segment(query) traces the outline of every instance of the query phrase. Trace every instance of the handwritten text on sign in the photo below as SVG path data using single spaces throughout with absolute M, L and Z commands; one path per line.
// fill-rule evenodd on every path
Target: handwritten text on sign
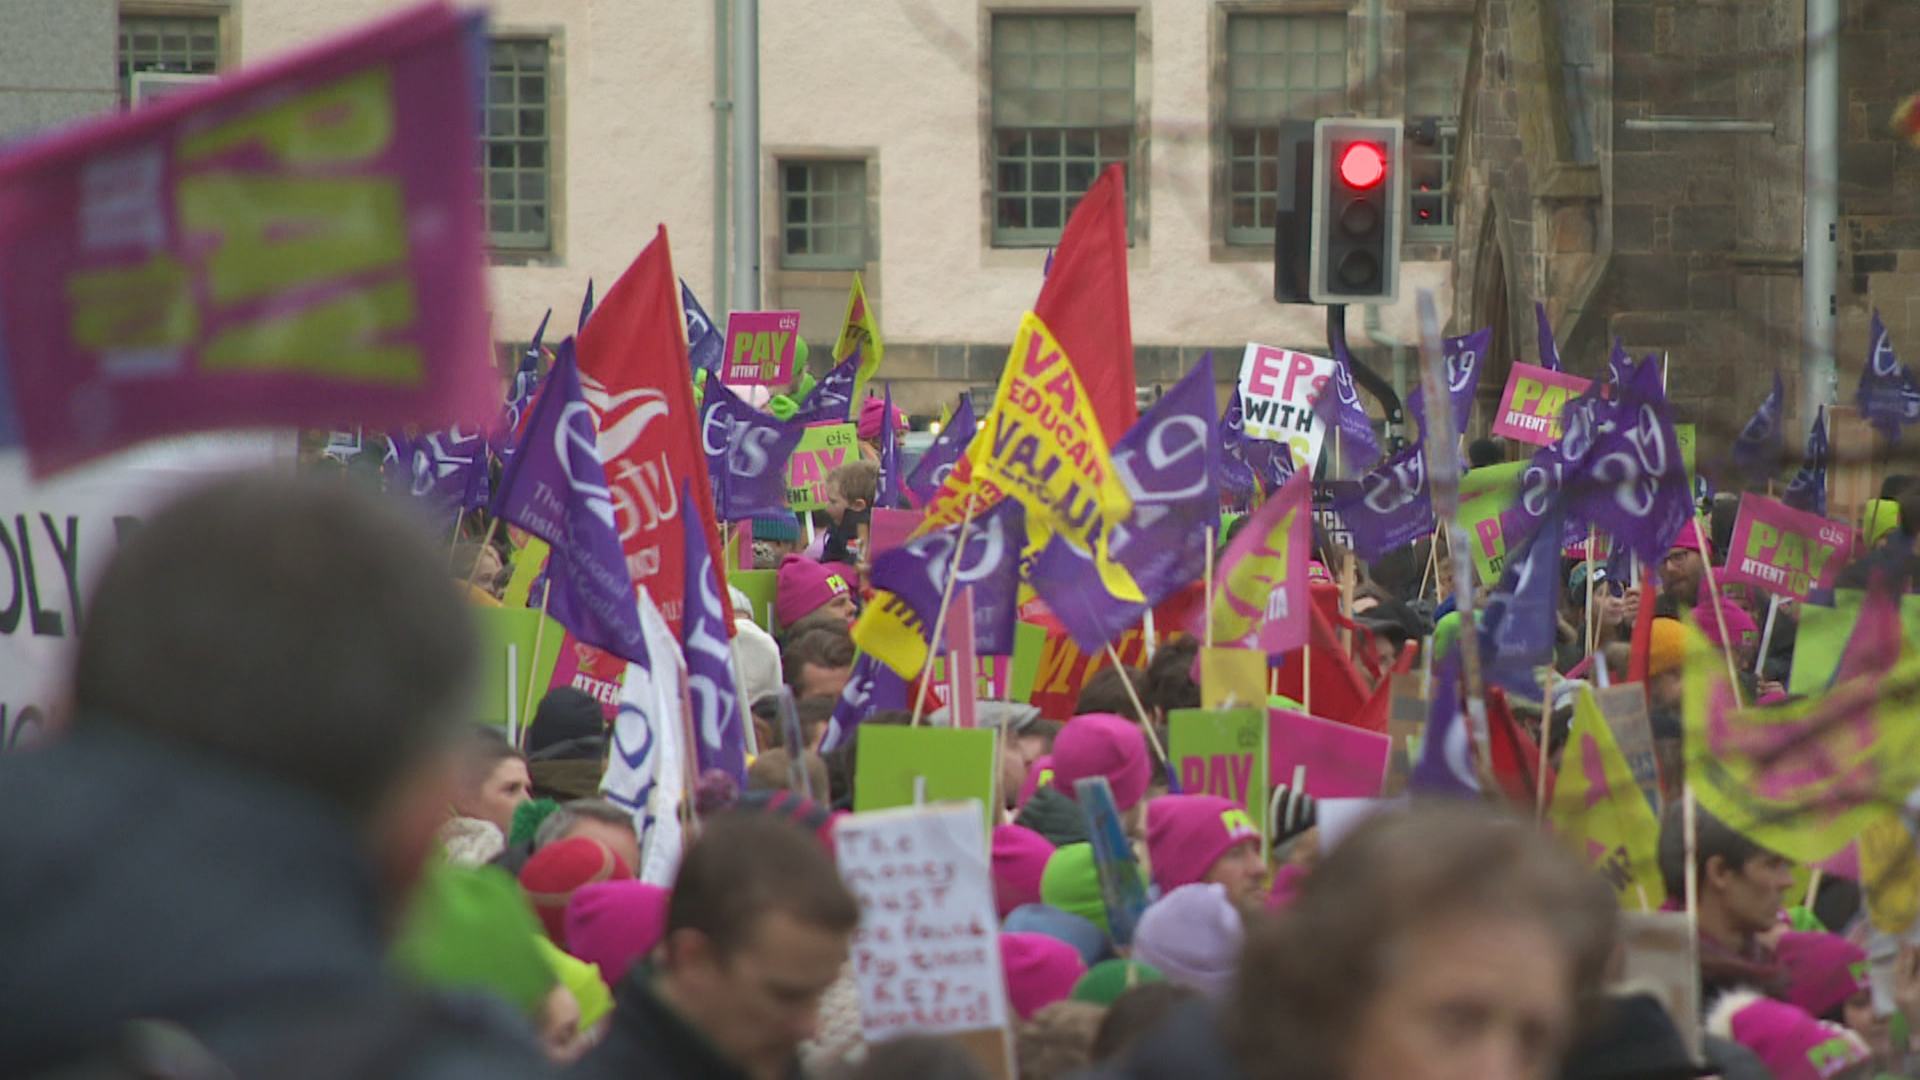
M 798 311 L 768 311 L 764 312 L 733 312 L 729 314 L 726 333 L 724 381 L 731 385 L 760 385 L 784 387 L 791 382 L 795 367 L 800 316 Z
M 971 803 L 859 814 L 839 820 L 835 831 L 838 868 L 861 905 L 861 920 L 852 940 L 851 960 L 859 990 L 863 1034 L 870 1042 L 909 1033 L 942 1034 L 1005 1027 L 1007 1014 L 981 809 Z
M 789 460 L 787 486 L 787 504 L 794 511 L 818 510 L 826 507 L 826 478 L 836 467 L 856 459 L 857 427 L 852 424 L 820 424 L 808 426 Z
M 1816 515 L 1793 509 L 1776 500 L 1749 493 L 1743 495 L 1731 540 L 1726 579 L 1750 583 L 1771 591 L 1806 600 L 1814 590 L 1832 588 L 1852 549 L 1852 530 Z
M 1528 364 L 1515 363 L 1512 367 L 1492 429 L 1493 434 L 1536 445 L 1549 445 L 1561 438 L 1560 417 L 1567 404 L 1586 390 L 1590 380 Z
M 1246 435 L 1253 438 L 1284 442 L 1292 449 L 1296 468 L 1311 469 L 1317 460 L 1327 429 L 1312 410 L 1316 400 L 1335 372 L 1333 360 L 1250 342 L 1245 351 L 1239 377 Z

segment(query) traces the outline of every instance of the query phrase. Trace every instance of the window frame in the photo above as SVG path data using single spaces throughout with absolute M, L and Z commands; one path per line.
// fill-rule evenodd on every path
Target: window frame
M 1122 164 L 1126 175 L 1130 245 L 1139 241 L 1142 229 L 1139 217 L 1146 184 L 1138 165 L 1146 158 L 1146 105 L 1140 67 L 1150 60 L 1150 43 L 1143 33 L 1140 10 L 1107 8 L 1081 9 L 1001 7 L 982 10 L 982 101 L 985 237 L 988 248 L 1012 251 L 1037 251 L 1056 244 L 1081 196 L 1110 163 Z M 1002 50 L 998 46 L 1001 28 L 1022 20 L 1037 25 L 1049 19 L 1062 23 L 1062 86 L 1028 93 L 1085 91 L 1123 96 L 1128 110 L 1124 137 L 1118 124 L 1101 125 L 1097 113 L 1092 124 L 1003 124 Z M 1104 83 L 1097 71 L 1108 54 L 1103 44 L 1090 53 L 1096 73 L 1091 85 L 1067 85 L 1071 57 L 1078 55 L 1067 47 L 1066 23 L 1111 19 L 1116 26 L 1125 25 L 1127 86 Z M 1002 225 L 1002 198 L 1025 198 L 1028 224 Z M 1059 205 L 1057 225 L 1033 226 L 1034 207 L 1042 202 Z M 1020 157 L 1002 157 L 1003 132 L 1023 132 L 1024 152 Z M 1003 166 L 1019 167 L 1026 173 L 1021 188 L 1002 187 Z M 1055 169 L 1057 189 L 1033 188 L 1036 168 Z M 1091 169 L 1084 186 L 1068 183 L 1068 173 L 1084 165 Z M 1074 139 L 1091 139 L 1081 152 L 1070 152 Z M 1116 138 L 1125 142 L 1119 153 L 1102 141 Z M 1065 111 L 1072 106 L 1063 100 L 1058 110 Z M 1036 135 L 1048 142 L 1036 148 Z
M 863 271 L 871 259 L 873 236 L 868 161 L 865 157 L 791 154 L 775 157 L 777 232 L 776 248 L 779 267 L 784 270 L 811 271 Z M 849 197 L 857 208 L 858 220 L 851 225 L 837 222 L 822 224 L 811 218 L 797 226 L 811 236 L 822 231 L 852 229 L 858 233 L 858 252 L 852 256 L 836 253 L 823 255 L 813 252 L 794 253 L 789 247 L 790 231 L 796 227 L 790 218 L 791 200 L 797 196 L 787 185 L 788 169 L 800 167 L 809 171 L 823 167 L 835 169 L 857 178 L 857 190 L 846 191 L 837 187 L 825 193 L 825 202 L 837 203 Z M 822 195 L 810 182 L 807 190 L 797 195 L 811 207 L 822 200 Z
M 485 127 L 481 137 L 479 169 L 483 220 L 490 254 L 503 259 L 533 259 L 556 254 L 559 248 L 561 191 L 559 117 L 560 41 L 555 33 L 504 28 L 488 35 L 488 67 L 486 75 Z M 509 71 L 497 72 L 494 64 L 498 45 L 544 45 L 544 60 L 541 74 L 545 99 L 541 102 L 542 130 L 537 137 L 526 137 L 518 131 L 523 106 L 517 82 L 531 72 L 517 65 Z M 518 230 L 520 208 L 534 205 L 532 198 L 519 193 L 519 180 L 537 169 L 542 178 L 543 194 L 537 198 L 546 218 L 544 235 Z M 514 114 L 515 132 L 497 137 L 492 133 L 493 81 L 498 76 L 515 80 L 514 100 L 508 107 Z M 496 168 L 512 175 L 515 191 L 502 199 L 515 210 L 515 231 L 495 231 L 492 215 L 496 205 L 492 182 Z M 542 164 L 535 166 L 522 165 L 518 148 L 537 144 L 542 147 Z M 514 146 L 513 164 L 495 166 L 492 153 L 498 141 Z
M 1409 140 L 1406 144 L 1409 167 L 1406 241 L 1446 242 L 1455 239 L 1459 207 L 1454 191 L 1454 171 L 1458 163 L 1459 139 L 1459 105 L 1464 86 L 1473 30 L 1473 14 L 1469 11 L 1438 9 L 1409 11 L 1405 21 L 1403 51 L 1406 67 L 1403 98 L 1403 113 L 1410 125 L 1431 119 L 1439 130 L 1433 147 L 1420 146 Z M 1415 112 L 1413 75 L 1417 61 L 1414 45 L 1414 23 L 1424 20 L 1447 22 L 1465 30 L 1459 53 L 1460 81 L 1454 88 L 1452 112 L 1443 115 L 1425 111 Z M 1432 159 L 1440 161 L 1440 186 L 1436 190 L 1441 197 L 1442 219 L 1438 224 L 1421 224 L 1415 215 L 1413 200 L 1420 194 L 1411 176 L 1417 161 Z
M 152 1 L 122 4 L 115 12 L 115 48 L 114 59 L 116 100 L 122 109 L 131 107 L 132 76 L 137 71 L 131 67 L 122 72 L 129 22 L 150 21 L 210 21 L 213 25 L 212 72 L 181 72 L 176 69 L 150 67 L 137 70 L 217 75 L 230 69 L 235 50 L 232 38 L 234 28 L 230 4 L 224 0 L 178 0 L 174 2 Z
M 1280 123 L 1287 119 L 1314 119 L 1321 115 L 1351 115 L 1354 91 L 1353 72 L 1356 41 L 1347 4 L 1278 7 L 1264 4 L 1223 7 L 1217 23 L 1216 58 L 1215 133 L 1218 221 L 1217 242 L 1229 253 L 1271 248 L 1275 240 L 1273 227 L 1235 225 L 1235 202 L 1250 197 L 1255 200 L 1257 222 L 1259 200 L 1277 198 L 1279 179 L 1276 171 L 1274 188 L 1264 193 L 1259 186 L 1259 171 L 1264 167 L 1278 168 Z M 1304 116 L 1275 116 L 1269 124 L 1257 126 L 1238 125 L 1233 121 L 1235 25 L 1240 20 L 1290 22 L 1313 20 L 1338 20 L 1341 33 L 1339 102 Z M 1317 96 L 1332 92 L 1331 86 L 1289 87 L 1242 87 L 1255 93 Z M 1255 185 L 1249 196 L 1234 186 L 1236 166 L 1252 168 Z M 1251 130 L 1256 141 L 1252 156 L 1237 153 L 1236 135 Z

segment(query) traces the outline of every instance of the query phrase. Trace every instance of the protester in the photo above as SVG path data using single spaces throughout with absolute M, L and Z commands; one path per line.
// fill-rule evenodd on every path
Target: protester
M 1075 717 L 1095 714 L 1123 716 L 1138 722 L 1142 719 L 1134 702 L 1139 699 L 1143 705 L 1148 686 L 1147 673 L 1134 666 L 1115 667 L 1109 666 L 1102 668 L 1087 681 L 1075 703 L 1074 712 Z
M 1787 977 L 1765 936 L 1778 927 L 1784 896 L 1793 883 L 1792 862 L 1730 829 L 1711 813 L 1695 808 L 1695 867 L 1697 877 L 1699 945 L 1703 1002 L 1710 1002 L 1728 990 L 1747 987 L 1778 996 L 1786 993 Z M 1686 852 L 1683 805 L 1674 803 L 1662 818 L 1659 839 L 1659 867 L 1669 898 L 1685 898 Z
M 1040 902 L 1042 879 L 1048 862 L 1056 850 L 1054 845 L 1034 830 L 1015 824 L 997 826 L 991 837 L 991 867 L 997 912 L 1002 919 L 1019 906 Z
M 1039 933 L 1003 932 L 998 938 L 1009 1001 L 1015 1013 L 1022 1020 L 1030 1019 L 1044 1007 L 1069 998 L 1076 983 L 1085 972 L 1087 966 L 1073 947 L 1053 937 Z
M 810 787 L 804 791 L 795 783 L 792 772 L 793 760 L 792 753 L 783 747 L 776 747 L 762 752 L 750 765 L 748 771 L 748 790 L 759 792 L 782 790 L 824 799 L 829 793 L 830 785 L 826 764 L 819 755 L 809 750 L 803 753 L 802 764 Z
M 754 621 L 752 604 L 747 596 L 736 587 L 731 589 L 730 596 L 735 617 L 731 653 L 735 667 L 739 674 L 742 692 L 750 708 L 765 699 L 776 694 L 783 681 L 779 646 L 774 637 Z
M 1149 802 L 1147 817 L 1147 849 L 1154 882 L 1165 896 L 1193 882 L 1223 885 L 1228 900 L 1244 912 L 1259 911 L 1264 898 L 1265 865 L 1261 855 L 1261 834 L 1240 804 L 1221 797 L 1205 795 L 1167 795 Z
M 989 1075 L 966 1049 L 954 1040 L 928 1036 L 906 1035 L 880 1043 L 869 1048 L 864 1060 L 844 1073 L 845 1080 L 896 1080 L 905 1076 L 917 1080 L 988 1080 Z
M 1690 521 L 1677 535 L 1660 566 L 1660 590 L 1655 612 L 1661 617 L 1676 618 L 1693 607 L 1701 590 L 1711 551 L 1702 551 L 1699 532 Z
M 803 534 L 800 522 L 794 513 L 790 511 L 777 515 L 756 516 L 750 519 L 752 534 L 752 547 L 755 568 L 761 570 L 776 570 L 788 555 L 798 553 L 803 546 Z
M 1021 1080 L 1061 1080 L 1079 1073 L 1093 1063 L 1092 1050 L 1105 1010 L 1097 1006 L 1072 1000 L 1060 1000 L 1047 1005 L 1018 1026 L 1015 1037 L 1017 1072 Z
M 581 1077 L 754 1078 L 777 1075 L 792 1067 L 797 1047 L 814 1032 L 820 997 L 839 978 L 859 909 L 819 844 L 795 826 L 766 815 L 735 812 L 712 816 L 687 850 L 674 881 L 657 965 L 636 966 L 616 989 L 616 1006 L 604 1039 L 570 1074 Z
M 784 677 L 796 700 L 820 697 L 837 700 L 852 675 L 855 656 L 854 644 L 844 628 L 816 628 L 808 631 L 789 641 L 782 656 Z
M 846 462 L 832 470 L 825 479 L 826 515 L 831 523 L 825 534 L 822 561 L 826 563 L 858 564 L 866 551 L 872 509 L 877 492 L 879 471 L 876 463 L 864 460 Z
M 602 798 L 575 799 L 560 806 L 542 822 L 535 832 L 533 850 L 541 850 L 554 843 L 576 837 L 586 837 L 601 843 L 623 864 L 631 869 L 640 866 L 640 850 L 633 815 L 628 811 Z
M 1015 822 L 1032 829 L 1057 845 L 1073 844 L 1086 838 L 1085 819 L 1075 799 L 1074 784 L 1081 779 L 1104 775 L 1111 786 L 1115 805 L 1132 835 L 1143 832 L 1143 800 L 1150 776 L 1147 746 L 1138 724 L 1113 714 L 1078 715 L 1056 737 L 1051 758 L 1052 777 L 1050 785 L 1037 789 L 1021 810 Z
M 1095 1064 L 1110 1062 L 1120 1057 L 1138 1040 L 1152 1032 L 1178 1008 L 1193 1001 L 1198 993 L 1187 987 L 1167 982 L 1155 977 L 1121 989 L 1109 1002 L 1093 1041 L 1090 1053 Z M 1076 999 L 1081 991 L 1076 987 Z
M 1751 991 L 1737 991 L 1724 995 L 1704 1017 L 1706 1029 L 1717 1036 L 1738 1042 L 1759 1057 L 1775 1080 L 1868 1080 L 1872 1076 L 1873 1052 L 1858 1035 L 1842 1027 L 1812 1018 L 1798 1008 Z
M 803 555 L 789 555 L 781 562 L 776 581 L 775 616 L 779 625 L 791 631 L 801 619 L 823 609 L 844 624 L 851 621 L 855 612 L 850 579 Z
M 455 815 L 487 821 L 495 825 L 505 839 L 511 836 L 514 810 L 532 798 L 531 777 L 526 759 L 497 728 L 475 725 L 467 733 L 462 750 L 459 772 L 460 785 L 451 802 Z
M 526 732 L 524 743 L 533 795 L 537 798 L 579 799 L 596 797 L 606 754 L 606 719 L 601 704 L 586 692 L 570 687 L 555 687 L 543 697 Z
M 1244 932 L 1242 912 L 1225 886 L 1200 882 L 1172 889 L 1147 908 L 1134 933 L 1133 955 L 1162 974 L 1171 983 L 1192 989 L 1217 1000 L 1227 995 L 1240 962 Z
M 633 876 L 633 868 L 618 857 L 605 845 L 590 837 L 577 836 L 539 848 L 520 871 L 519 880 L 550 939 L 565 948 L 565 914 L 574 893 L 584 886 L 601 882 L 627 880 Z
M 342 486 L 266 477 L 220 481 L 180 498 L 128 533 L 92 589 L 71 679 L 72 726 L 30 752 L 0 755 L 0 815 L 23 826 L 0 836 L 1 1015 L 32 1021 L 0 1024 L 0 1074 L 104 1067 L 127 1038 L 136 1058 L 160 1050 L 134 1021 L 162 1019 L 171 1033 L 165 1055 L 202 1054 L 239 1077 L 278 1075 L 293 1054 L 316 1075 L 360 1075 L 375 1065 L 388 1076 L 540 1076 L 543 1066 L 529 1027 L 505 1012 L 442 1009 L 402 988 L 388 965 L 386 939 L 424 871 L 452 796 L 450 767 L 470 737 L 462 729 L 475 653 L 474 629 L 460 597 L 444 585 L 446 557 L 400 509 Z M 132 1066 L 144 1075 L 164 1067 L 150 1058 Z

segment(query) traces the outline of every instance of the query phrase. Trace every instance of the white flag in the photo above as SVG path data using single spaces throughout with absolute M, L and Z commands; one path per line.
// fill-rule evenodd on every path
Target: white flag
M 684 841 L 678 809 L 686 787 L 682 705 L 686 674 L 677 639 L 644 588 L 638 593 L 641 624 L 652 667 L 629 664 L 614 726 L 612 751 L 599 789 L 606 798 L 632 812 L 642 844 L 642 864 L 636 875 L 644 882 L 670 888 L 676 873 Z

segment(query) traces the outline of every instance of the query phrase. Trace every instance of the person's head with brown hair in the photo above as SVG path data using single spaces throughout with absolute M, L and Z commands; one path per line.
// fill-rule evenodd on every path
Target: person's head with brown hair
M 1065 999 L 1043 1006 L 1028 1020 L 1020 1023 L 1016 1035 L 1017 1075 L 1024 1080 L 1049 1080 L 1078 1074 L 1093 1064 L 1092 1048 L 1106 1010 L 1098 1005 Z
M 1139 717 L 1133 696 L 1128 693 L 1127 684 L 1131 683 L 1134 691 L 1146 705 L 1147 674 L 1139 668 L 1130 666 L 1122 668 L 1107 666 L 1095 673 L 1084 686 L 1076 702 L 1074 713 L 1077 716 L 1098 713 L 1112 714 L 1131 719 L 1151 719 Z
M 457 792 L 452 805 L 456 815 L 488 821 L 500 829 L 503 837 L 511 836 L 513 815 L 517 807 L 533 797 L 528 761 L 496 728 L 476 724 L 461 746 Z
M 777 747 L 765 750 L 756 757 L 748 769 L 747 791 L 792 791 L 796 794 L 809 794 L 814 799 L 824 802 L 829 800 L 830 782 L 827 767 L 821 756 L 810 750 L 805 752 L 803 762 L 811 787 L 811 792 L 801 792 L 794 785 L 791 771 L 792 757 L 786 749 Z
M 816 697 L 838 698 L 851 676 L 856 651 L 850 635 L 843 626 L 838 628 L 822 628 L 809 630 L 791 639 L 782 651 L 783 677 L 798 701 Z
M 872 506 L 877 494 L 879 471 L 877 464 L 866 460 L 854 460 L 841 465 L 830 471 L 825 480 L 827 514 L 837 525 L 849 511 L 864 511 Z
M 680 865 L 668 904 L 665 934 L 660 947 L 661 966 L 652 988 L 671 1010 L 702 1033 L 719 1053 L 751 1075 L 769 1074 L 788 1066 L 799 1044 L 814 1035 L 821 997 L 840 975 L 860 913 L 857 903 L 816 838 L 791 823 L 761 813 L 725 812 L 709 818 Z
M 1193 673 L 1201 642 L 1191 635 L 1184 635 L 1164 644 L 1155 652 L 1146 669 L 1143 703 L 1156 714 L 1156 722 L 1165 724 L 1171 712 L 1178 709 L 1199 708 L 1201 701 L 1199 685 Z
M 1299 898 L 1275 919 L 1250 925 L 1247 946 L 1224 1022 L 1231 1051 L 1250 1080 L 1368 1080 L 1379 1077 L 1413 1080 L 1467 1076 L 1497 1080 L 1540 1080 L 1553 1075 L 1573 1034 L 1577 1009 L 1599 988 L 1614 938 L 1618 910 L 1611 890 L 1533 827 L 1475 804 L 1434 802 L 1375 816 L 1348 836 L 1305 881 Z

